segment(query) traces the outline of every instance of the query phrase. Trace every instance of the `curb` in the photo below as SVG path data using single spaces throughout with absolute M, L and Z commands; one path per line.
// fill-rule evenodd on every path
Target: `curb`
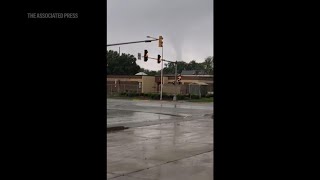
M 128 129 L 128 127 L 120 126 L 116 126 L 114 127 L 110 127 L 108 128 L 107 126 L 107 132 L 121 131 L 122 130 Z

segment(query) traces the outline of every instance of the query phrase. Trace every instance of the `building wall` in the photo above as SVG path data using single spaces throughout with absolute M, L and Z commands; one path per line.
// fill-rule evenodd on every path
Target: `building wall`
M 155 82 L 155 77 L 153 76 L 142 76 L 142 93 L 153 93 L 157 92 L 157 84 Z
M 126 81 L 131 81 L 142 82 L 142 77 L 144 76 L 134 76 L 118 75 L 108 75 L 107 77 L 107 81 L 112 81 L 114 82 L 115 80 Z
M 133 75 L 135 76 L 121 75 L 107 75 L 107 90 L 108 94 L 112 93 L 131 92 L 154 93 L 160 93 L 160 76 L 139 76 Z M 198 83 L 200 82 L 208 84 L 207 89 L 208 92 L 213 92 L 213 76 L 182 76 L 182 80 L 177 91 L 182 94 L 188 94 L 188 85 L 191 83 Z M 164 76 L 163 78 L 164 82 L 163 93 L 174 94 L 175 90 L 171 82 L 174 82 L 175 78 L 174 76 Z M 116 85 L 114 84 L 116 80 Z M 141 83 L 141 86 L 138 84 Z
M 181 79 L 181 83 L 183 84 L 198 83 L 200 82 L 209 84 L 213 84 L 213 76 L 182 76 Z M 167 83 L 171 83 L 175 81 L 175 77 L 173 76 L 169 76 L 168 79 Z
M 168 77 L 163 77 L 163 83 L 166 84 L 169 82 Z
M 212 84 L 213 82 L 213 81 L 199 80 L 183 80 L 182 78 L 181 83 L 184 84 L 197 83 L 201 83 Z M 171 81 L 171 82 L 175 82 L 173 81 L 175 80 Z
M 168 95 L 180 94 L 181 89 L 181 85 L 176 85 L 176 86 L 172 84 L 164 84 L 163 89 L 163 93 L 170 94 Z
M 107 94 L 115 94 L 125 92 L 135 92 L 140 93 L 142 90 L 143 89 L 139 87 L 139 83 L 143 82 L 142 81 L 142 76 L 136 76 L 118 75 L 108 75 L 106 85 L 107 83 Z
M 181 75 L 182 79 L 187 80 L 208 80 L 213 81 L 213 76 L 182 76 Z M 176 78 L 173 76 L 168 76 L 169 78 L 169 80 L 173 80 Z
M 139 82 L 129 81 L 117 81 L 116 85 L 113 81 L 108 81 L 107 84 L 107 94 L 114 94 L 126 92 L 134 92 L 139 93 L 143 90 L 139 87 Z
M 164 76 L 163 78 L 164 84 L 167 84 L 169 81 L 169 77 Z M 159 76 L 155 77 L 155 79 L 156 83 L 160 83 L 161 81 L 161 80 L 160 76 Z

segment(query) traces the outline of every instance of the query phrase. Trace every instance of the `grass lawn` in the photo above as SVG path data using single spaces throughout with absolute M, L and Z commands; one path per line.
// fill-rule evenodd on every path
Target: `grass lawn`
M 213 97 L 209 97 L 211 98 L 206 98 L 196 99 L 186 100 L 189 102 L 213 102 Z
M 135 100 L 146 100 L 151 98 L 143 97 L 134 97 L 120 96 L 110 96 L 106 98 L 120 99 Z

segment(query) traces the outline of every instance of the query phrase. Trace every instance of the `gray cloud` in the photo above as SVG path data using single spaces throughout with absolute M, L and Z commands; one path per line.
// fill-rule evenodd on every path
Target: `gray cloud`
M 182 60 L 188 62 L 194 59 L 199 62 L 203 61 L 205 57 L 213 55 L 213 0 L 107 0 L 107 44 L 113 43 L 133 41 L 146 39 L 147 34 L 154 37 L 161 35 L 164 37 L 164 58 L 171 60 Z M 144 49 L 148 49 L 149 56 L 156 57 L 157 54 L 161 54 L 161 49 L 157 47 L 157 42 L 136 44 L 121 46 L 121 52 L 128 53 L 135 55 L 139 52 L 142 53 Z M 138 61 L 138 64 L 142 67 L 154 70 L 157 70 L 161 67 L 154 61 L 150 60 L 146 63 Z M 107 49 L 118 50 L 118 47 L 111 47 Z

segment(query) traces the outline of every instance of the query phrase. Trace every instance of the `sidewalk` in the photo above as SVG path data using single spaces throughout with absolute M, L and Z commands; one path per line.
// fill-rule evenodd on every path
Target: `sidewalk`
M 107 179 L 118 180 L 159 180 L 163 179 L 168 180 L 209 180 L 213 179 L 213 119 L 205 117 L 202 119 L 173 123 L 169 123 L 140 127 L 134 128 L 107 134 Z

